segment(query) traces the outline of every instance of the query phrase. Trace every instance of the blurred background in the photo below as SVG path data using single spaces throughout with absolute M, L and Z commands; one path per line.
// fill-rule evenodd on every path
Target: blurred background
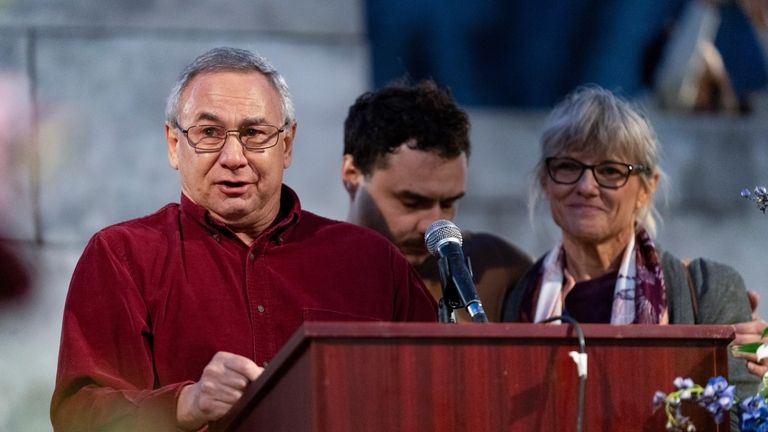
M 738 194 L 742 188 L 768 184 L 768 129 L 766 1 L 667 0 L 659 3 L 628 0 L 479 0 L 472 2 L 436 0 L 271 0 L 254 1 L 146 0 L 0 0 L 0 431 L 49 431 L 48 406 L 55 376 L 61 316 L 69 278 L 87 239 L 103 226 L 150 213 L 180 196 L 176 173 L 168 166 L 163 131 L 164 100 L 178 73 L 195 56 L 212 47 L 225 45 L 251 49 L 265 56 L 284 74 L 294 95 L 299 124 L 294 159 L 285 181 L 298 191 L 306 210 L 344 220 L 348 202 L 339 179 L 343 125 L 348 107 L 359 94 L 405 75 L 415 78 L 431 77 L 449 89 L 471 116 L 473 146 L 466 197 L 462 200 L 456 222 L 463 229 L 494 232 L 539 257 L 557 238 L 544 209 L 531 224 L 526 205 L 529 176 L 538 155 L 538 137 L 546 112 L 575 86 L 596 82 L 642 105 L 655 126 L 663 147 L 662 165 L 670 177 L 665 191 L 658 197 L 664 222 L 657 237 L 659 245 L 683 258 L 706 256 L 734 266 L 763 298 L 760 313 L 768 317 L 768 268 L 765 264 L 768 218 Z

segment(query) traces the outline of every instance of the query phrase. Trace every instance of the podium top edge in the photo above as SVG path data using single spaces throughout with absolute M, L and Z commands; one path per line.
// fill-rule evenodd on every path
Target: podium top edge
M 484 324 L 405 323 L 401 322 L 322 322 L 304 322 L 296 333 L 305 337 L 386 338 L 438 338 L 503 339 L 514 338 L 518 339 L 533 338 L 574 338 L 576 334 L 573 326 L 569 324 L 559 324 L 498 323 Z M 708 339 L 727 344 L 734 337 L 735 331 L 733 325 L 640 325 L 580 324 L 587 339 Z

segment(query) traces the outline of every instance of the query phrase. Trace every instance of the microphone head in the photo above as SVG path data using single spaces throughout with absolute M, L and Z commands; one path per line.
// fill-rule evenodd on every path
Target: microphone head
M 461 246 L 463 241 L 460 229 L 451 221 L 440 219 L 442 220 L 437 220 L 430 225 L 425 232 L 425 244 L 430 254 L 434 255 L 438 255 L 438 246 L 446 240 L 456 242 Z

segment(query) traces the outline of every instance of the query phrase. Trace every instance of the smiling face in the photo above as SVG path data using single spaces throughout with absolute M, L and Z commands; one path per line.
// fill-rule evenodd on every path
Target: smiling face
M 351 205 L 348 220 L 353 223 L 374 229 L 389 238 L 400 250 L 412 265 L 420 265 L 429 255 L 424 244 L 424 233 L 431 223 L 439 219 L 452 219 L 455 215 L 458 200 L 464 195 L 467 160 L 464 153 L 452 159 L 443 158 L 436 152 L 413 149 L 406 143 L 387 155 L 385 163 L 376 165 L 367 177 L 355 165 L 351 155 L 345 155 L 342 166 L 342 180 L 351 197 Z
M 611 189 L 599 186 L 590 170 L 586 170 L 575 184 L 557 184 L 545 172 L 541 178 L 542 186 L 549 201 L 553 219 L 561 229 L 565 241 L 594 245 L 612 242 L 624 246 L 634 234 L 636 213 L 647 205 L 655 188 L 655 178 L 650 179 L 648 188 L 643 184 L 638 175 L 631 175 L 626 184 L 618 189 Z M 579 153 L 563 153 L 557 157 L 568 157 L 589 165 L 611 160 L 632 164 L 638 162 L 619 157 L 606 158 L 590 156 Z
M 254 151 L 245 150 L 234 135 L 227 136 L 223 149 L 213 153 L 200 153 L 190 146 L 186 136 L 171 124 L 166 123 L 166 138 L 168 146 L 168 155 L 171 166 L 179 171 L 182 191 L 189 199 L 208 210 L 214 218 L 224 223 L 237 232 L 259 233 L 271 223 L 278 214 L 284 170 L 290 165 L 295 123 L 290 125 L 277 138 L 277 145 L 266 150 Z M 283 121 L 280 96 L 262 73 L 226 71 L 201 74 L 193 79 L 180 96 L 178 123 L 183 128 L 202 124 L 221 126 L 229 130 L 236 130 L 249 125 L 266 124 L 282 127 Z

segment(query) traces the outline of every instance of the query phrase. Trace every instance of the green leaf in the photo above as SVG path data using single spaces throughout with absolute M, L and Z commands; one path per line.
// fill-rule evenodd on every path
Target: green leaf
M 746 344 L 738 345 L 732 347 L 732 351 L 740 352 L 745 353 L 756 353 L 758 349 L 762 344 L 762 342 L 753 342 L 755 343 L 750 343 Z

